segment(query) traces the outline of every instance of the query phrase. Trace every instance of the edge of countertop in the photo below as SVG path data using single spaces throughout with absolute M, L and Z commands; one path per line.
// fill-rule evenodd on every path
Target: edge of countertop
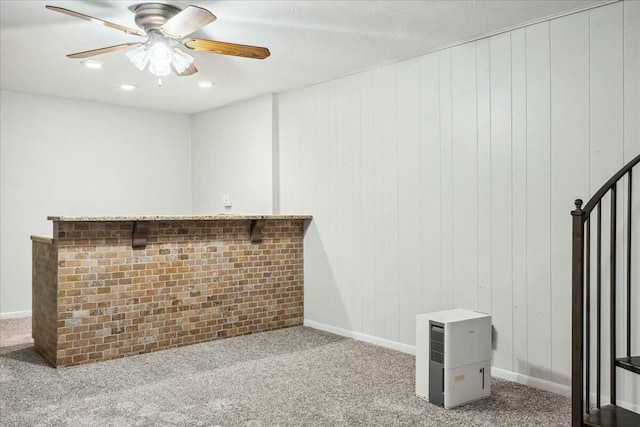
M 74 217 L 58 216 L 48 216 L 47 220 L 62 222 L 120 222 L 143 221 L 202 221 L 247 220 L 310 220 L 314 217 L 310 215 L 223 215 L 217 215 L 202 216 L 194 215 L 151 215 L 129 216 L 78 216 Z
M 33 241 L 41 242 L 46 243 L 53 243 L 53 237 L 51 236 L 45 236 L 35 235 L 31 235 L 30 238 Z

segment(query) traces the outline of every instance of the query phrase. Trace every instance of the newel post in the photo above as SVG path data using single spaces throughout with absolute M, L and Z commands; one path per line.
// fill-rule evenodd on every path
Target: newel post
M 570 212 L 573 218 L 572 233 L 572 370 L 571 368 L 572 376 L 572 427 L 583 426 L 583 409 L 582 405 L 583 383 L 583 344 L 584 338 L 583 334 L 584 300 L 584 230 L 583 226 L 584 222 L 584 213 L 581 208 L 583 201 L 579 199 L 575 201 L 576 209 Z

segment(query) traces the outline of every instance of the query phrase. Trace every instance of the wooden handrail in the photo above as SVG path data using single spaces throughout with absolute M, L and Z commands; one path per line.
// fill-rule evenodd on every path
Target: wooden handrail
M 582 211 L 589 215 L 593 209 L 596 205 L 613 186 L 619 180 L 633 168 L 636 164 L 640 163 L 640 154 L 639 154 L 622 168 L 597 191 L 586 204 Z

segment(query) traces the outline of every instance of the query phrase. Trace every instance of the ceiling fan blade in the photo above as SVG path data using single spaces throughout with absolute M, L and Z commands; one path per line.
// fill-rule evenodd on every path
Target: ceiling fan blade
M 193 63 L 188 66 L 186 70 L 179 74 L 173 65 L 171 65 L 172 69 L 177 76 L 189 76 L 194 74 L 198 72 L 198 71 L 196 67 Z
M 216 16 L 206 9 L 191 5 L 181 11 L 171 18 L 160 27 L 160 30 L 167 36 L 173 38 L 181 38 L 186 36 L 201 28 L 217 19 Z
M 198 39 L 188 39 L 184 41 L 184 45 L 188 48 L 196 51 L 216 53 L 220 54 L 259 59 L 264 59 L 270 56 L 270 51 L 264 47 L 245 45 L 210 40 Z
M 46 8 L 51 10 L 89 21 L 112 28 L 122 31 L 129 34 L 145 37 L 145 34 L 138 30 L 119 25 L 114 23 L 97 18 L 77 12 L 67 9 L 55 6 L 47 5 Z
M 125 43 L 127 44 L 122 44 L 103 48 L 86 51 L 76 53 L 67 55 L 68 58 L 85 58 L 103 54 L 117 51 L 129 49 L 133 47 L 138 46 L 143 43 Z

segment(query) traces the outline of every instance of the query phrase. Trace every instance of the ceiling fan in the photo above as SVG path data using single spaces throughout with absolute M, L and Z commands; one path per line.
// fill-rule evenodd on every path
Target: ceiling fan
M 198 52 L 204 52 L 258 59 L 266 59 L 270 54 L 268 48 L 195 38 L 187 38 L 188 35 L 216 20 L 216 16 L 206 9 L 192 5 L 182 9 L 165 3 L 140 3 L 129 8 L 135 15 L 135 23 L 142 30 L 134 29 L 60 7 L 47 5 L 48 9 L 134 35 L 148 38 L 143 42 L 127 43 L 66 55 L 70 58 L 85 58 L 117 51 L 127 50 L 126 55 L 133 64 L 141 71 L 146 68 L 159 79 L 173 72 L 179 76 L 190 76 L 198 71 L 193 63 L 194 58 L 185 52 L 182 47 Z

